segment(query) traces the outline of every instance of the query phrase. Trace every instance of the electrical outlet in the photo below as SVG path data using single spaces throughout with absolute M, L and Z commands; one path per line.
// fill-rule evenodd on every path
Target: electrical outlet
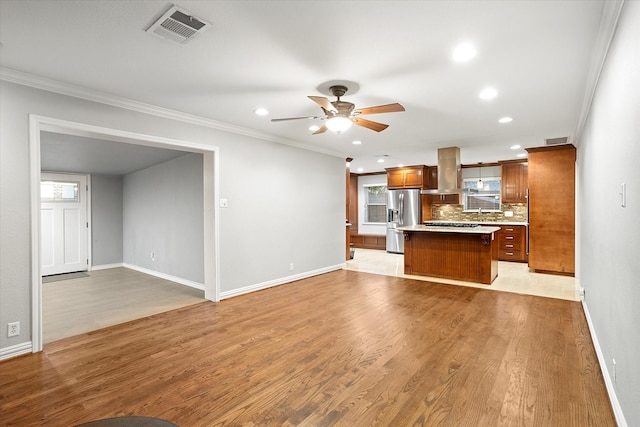
M 294 263 L 290 263 L 289 269 L 291 270 L 289 271 L 293 271 L 294 269 Z
M 19 321 L 17 322 L 12 322 L 7 324 L 7 336 L 9 337 L 18 336 L 20 333 L 20 323 Z

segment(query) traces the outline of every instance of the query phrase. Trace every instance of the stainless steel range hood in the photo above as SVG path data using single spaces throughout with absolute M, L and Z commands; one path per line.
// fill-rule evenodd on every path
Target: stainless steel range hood
M 438 177 L 438 189 L 422 190 L 420 194 L 459 194 L 473 192 L 477 192 L 477 190 L 471 189 L 464 189 L 462 182 L 462 169 L 460 159 L 460 151 L 459 147 L 438 148 L 438 167 L 437 171 Z

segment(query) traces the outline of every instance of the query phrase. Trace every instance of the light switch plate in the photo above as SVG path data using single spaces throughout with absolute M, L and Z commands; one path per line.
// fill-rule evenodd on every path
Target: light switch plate
M 626 207 L 626 183 L 622 183 L 621 186 L 621 192 L 619 193 L 621 196 L 621 207 Z

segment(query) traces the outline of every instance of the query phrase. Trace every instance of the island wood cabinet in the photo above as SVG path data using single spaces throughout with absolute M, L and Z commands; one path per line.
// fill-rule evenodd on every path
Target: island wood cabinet
M 428 178 L 426 174 L 426 166 L 422 165 L 414 166 L 392 168 L 387 168 L 387 185 L 388 189 L 394 189 L 417 188 L 422 189 L 427 187 L 428 182 Z
M 576 148 L 570 144 L 528 149 L 529 223 L 529 268 L 539 271 L 575 275 L 575 174 Z
M 528 164 L 524 162 L 507 162 L 501 163 L 502 171 L 502 203 L 510 204 L 513 203 L 527 203 L 528 171 Z
M 497 228 L 491 228 L 489 233 L 460 232 L 455 230 L 449 232 L 441 230 L 436 232 L 404 230 L 404 274 L 418 275 L 445 278 L 487 284 L 491 284 L 498 274 L 498 246 L 493 234 Z

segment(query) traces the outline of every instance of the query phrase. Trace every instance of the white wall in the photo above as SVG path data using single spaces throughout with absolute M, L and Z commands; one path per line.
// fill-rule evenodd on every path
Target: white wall
M 338 268 L 344 263 L 344 228 L 345 172 L 344 159 L 308 151 L 243 135 L 86 100 L 7 82 L 0 81 L 0 262 L 0 328 L 6 328 L 6 322 L 21 321 L 22 335 L 9 338 L 0 333 L 0 357 L 10 347 L 26 345 L 31 339 L 31 279 L 29 128 L 28 116 L 32 114 L 91 125 L 219 147 L 219 187 L 221 197 L 229 198 L 230 208 L 220 209 L 220 287 L 230 295 L 309 273 Z M 291 262 L 295 265 L 294 270 L 288 269 Z
M 387 174 L 381 174 L 379 175 L 364 175 L 358 177 L 358 234 L 381 235 L 386 235 L 386 224 L 364 224 L 365 214 L 364 204 L 366 200 L 365 192 L 365 186 L 378 185 L 387 185 Z
M 638 259 L 638 244 L 640 237 L 640 84 L 640 1 L 626 1 L 623 6 L 621 17 L 596 90 L 591 109 L 582 137 L 578 144 L 577 163 L 579 209 L 579 274 L 581 285 L 585 290 L 585 303 L 608 374 L 608 378 L 629 426 L 640 426 L 640 306 L 640 263 Z M 620 188 L 623 182 L 627 188 L 626 208 L 621 206 Z M 613 376 L 613 358 L 616 362 L 616 380 Z
M 98 175 L 91 175 L 91 198 L 92 266 L 119 264 L 123 263 L 123 211 L 122 176 Z
M 203 154 L 191 153 L 124 176 L 123 181 L 123 259 L 125 264 L 154 271 L 204 285 L 203 164 Z

